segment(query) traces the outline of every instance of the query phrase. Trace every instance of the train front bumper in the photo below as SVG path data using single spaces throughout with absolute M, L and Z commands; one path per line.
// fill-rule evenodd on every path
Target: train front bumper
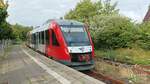
M 81 71 L 86 70 L 90 70 L 94 68 L 94 60 L 91 60 L 87 62 L 73 62 L 63 61 L 59 61 L 59 62 L 68 66 L 77 70 Z

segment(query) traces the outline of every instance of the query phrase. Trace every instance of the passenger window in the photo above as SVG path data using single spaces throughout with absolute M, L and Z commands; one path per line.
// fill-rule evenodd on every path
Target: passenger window
M 53 30 L 52 31 L 52 45 L 57 46 L 59 46 L 59 44 L 55 34 Z
M 40 31 L 39 36 L 39 43 L 42 44 L 42 38 L 41 40 L 42 35 Z
M 46 32 L 46 44 L 47 44 L 51 43 L 49 42 L 50 40 L 49 41 L 50 37 L 49 39 L 50 35 L 49 37 L 49 31 L 48 30 L 44 31 Z
M 40 45 L 40 32 L 38 32 L 38 42 Z
M 34 35 L 32 33 L 31 39 L 31 43 L 34 44 Z
M 36 44 L 36 35 L 34 34 L 32 34 L 32 44 Z
M 41 41 L 42 39 L 42 44 L 44 44 L 44 31 L 42 31 L 42 38 Z

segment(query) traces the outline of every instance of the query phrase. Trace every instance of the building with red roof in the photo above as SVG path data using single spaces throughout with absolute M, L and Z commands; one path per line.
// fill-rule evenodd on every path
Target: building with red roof
M 145 16 L 143 21 L 145 22 L 146 21 L 150 21 L 150 6 L 148 10 L 148 11 L 146 15 L 147 16 Z

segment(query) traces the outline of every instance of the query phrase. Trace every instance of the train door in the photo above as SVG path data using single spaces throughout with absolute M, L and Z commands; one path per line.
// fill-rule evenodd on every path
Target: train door
M 35 48 L 37 51 L 38 47 L 38 33 L 35 33 Z
M 36 50 L 40 51 L 40 33 L 39 31 L 37 36 L 38 40 L 38 49 Z
M 51 31 L 47 30 L 45 32 L 45 52 L 46 56 L 48 56 L 50 44 L 50 32 Z
M 44 38 L 45 40 L 45 36 L 44 33 L 45 35 L 44 31 L 41 31 L 40 33 L 40 37 L 39 41 L 40 39 L 39 44 L 39 51 L 43 53 L 45 53 L 45 43 Z
M 32 48 L 36 49 L 36 35 L 35 32 L 32 36 Z
M 51 43 L 52 41 L 51 46 L 52 46 L 51 51 L 52 55 L 54 59 L 59 59 L 61 53 L 60 50 L 60 45 L 58 41 L 58 37 L 57 39 L 56 34 L 52 28 L 51 31 L 51 41 L 52 39 Z

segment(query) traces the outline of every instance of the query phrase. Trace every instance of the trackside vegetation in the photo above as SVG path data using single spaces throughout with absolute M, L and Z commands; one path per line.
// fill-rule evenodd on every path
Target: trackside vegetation
M 8 3 L 5 3 L 5 5 L 3 1 L 4 0 L 1 0 L 0 4 L 4 4 L 3 5 L 0 5 L 0 40 L 11 39 L 11 40 L 15 40 L 16 41 L 21 40 L 25 41 L 26 39 L 26 35 L 28 31 L 32 29 L 32 27 L 28 27 L 17 24 L 13 25 L 9 24 L 6 20 L 6 19 L 9 15 L 7 11 L 8 5 L 9 7 Z
M 81 21 L 88 24 L 90 28 L 89 29 L 91 33 L 94 43 L 96 52 L 96 57 L 109 60 L 121 62 L 125 63 L 134 64 L 150 65 L 150 22 L 137 23 L 132 21 L 131 19 L 120 14 L 118 9 L 116 9 L 117 3 L 112 4 L 111 0 L 107 0 L 103 1 L 93 2 L 90 0 L 83 0 L 79 2 L 76 7 L 68 12 L 64 17 L 67 19 L 72 19 L 76 20 Z

